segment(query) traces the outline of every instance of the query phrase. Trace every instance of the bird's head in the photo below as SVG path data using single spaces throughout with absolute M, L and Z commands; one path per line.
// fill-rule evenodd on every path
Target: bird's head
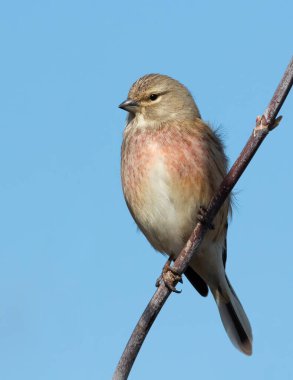
M 185 86 L 168 76 L 157 74 L 149 74 L 138 79 L 132 86 L 129 92 L 127 100 L 120 104 L 119 107 L 129 112 L 130 120 L 137 116 L 142 116 L 145 121 L 151 121 L 164 122 L 172 119 L 187 120 L 193 120 L 196 118 L 200 118 L 200 114 L 192 96 Z

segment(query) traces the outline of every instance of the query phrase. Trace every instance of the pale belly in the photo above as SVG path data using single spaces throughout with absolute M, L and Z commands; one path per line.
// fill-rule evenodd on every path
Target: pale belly
M 197 186 L 192 186 L 194 181 L 187 182 L 185 178 L 180 176 L 176 169 L 170 169 L 163 156 L 158 153 L 152 156 L 151 162 L 143 168 L 143 176 L 135 176 L 140 183 L 134 184 L 136 188 L 140 189 L 135 196 L 128 196 L 127 191 L 125 195 L 127 202 L 137 223 L 153 246 L 158 250 L 174 257 L 178 255 L 186 242 L 194 227 L 198 211 L 201 204 L 201 199 L 197 199 L 198 191 Z
M 143 207 L 136 209 L 135 214 L 137 222 L 147 238 L 154 247 L 161 252 L 165 253 L 175 259 L 179 254 L 189 238 L 196 223 L 198 210 L 201 205 L 201 200 L 195 197 L 196 191 L 187 191 L 183 189 L 180 192 L 180 178 L 174 191 L 174 180 L 165 165 L 162 159 L 158 158 L 151 167 L 146 184 L 147 189 L 144 193 L 143 198 Z M 218 264 L 222 257 L 223 240 L 214 243 L 210 241 L 207 235 L 199 251 L 192 260 L 191 265 L 196 272 L 210 285 L 213 278 L 218 278 L 215 275 L 222 266 Z
M 192 231 L 197 212 L 199 206 L 193 197 L 188 199 L 185 191 L 180 192 L 180 178 L 173 177 L 166 166 L 163 160 L 158 158 L 152 167 L 149 173 L 148 184 L 148 191 L 145 195 L 146 206 L 145 213 L 148 215 L 143 219 L 146 226 L 147 237 L 154 242 L 159 250 L 173 256 L 177 256 L 186 242 L 186 238 Z

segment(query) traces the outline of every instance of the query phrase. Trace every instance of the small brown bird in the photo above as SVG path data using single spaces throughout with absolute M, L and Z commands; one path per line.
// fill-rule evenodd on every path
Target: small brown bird
M 138 79 L 131 88 L 127 100 L 118 106 L 129 112 L 122 145 L 121 172 L 123 190 L 126 202 L 131 214 L 139 227 L 154 248 L 175 260 L 184 246 L 197 222 L 198 214 L 201 208 L 207 207 L 213 195 L 218 188 L 227 170 L 227 161 L 220 137 L 202 119 L 191 94 L 181 83 L 165 75 L 151 74 Z M 216 301 L 224 327 L 233 344 L 240 350 L 250 356 L 252 352 L 252 333 L 249 321 L 225 273 L 227 221 L 230 205 L 230 199 L 223 206 L 214 220 L 214 228 L 208 231 L 198 253 L 193 258 L 185 274 L 188 279 L 202 296 L 207 296 L 209 287 Z

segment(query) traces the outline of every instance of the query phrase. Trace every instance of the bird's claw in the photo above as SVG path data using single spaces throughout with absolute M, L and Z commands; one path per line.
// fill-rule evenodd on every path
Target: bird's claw
M 177 293 L 181 293 L 183 291 L 181 290 L 177 290 L 175 286 L 178 282 L 183 283 L 182 276 L 178 273 L 176 269 L 172 267 L 171 266 L 172 259 L 170 258 L 169 258 L 163 268 L 162 272 L 160 276 L 157 280 L 156 283 L 156 287 L 158 287 L 161 283 L 163 281 L 166 287 L 173 292 Z

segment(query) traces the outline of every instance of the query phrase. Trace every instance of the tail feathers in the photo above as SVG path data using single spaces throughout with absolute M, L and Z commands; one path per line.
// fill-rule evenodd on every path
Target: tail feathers
M 216 289 L 211 289 L 219 309 L 221 319 L 225 329 L 231 341 L 235 347 L 247 355 L 252 355 L 252 332 L 250 324 L 248 319 L 241 304 L 234 291 L 227 277 L 225 281 L 220 288 L 220 286 Z
M 199 293 L 201 295 L 205 298 L 208 294 L 208 287 L 204 280 L 189 266 L 186 270 L 184 274 L 193 286 Z

